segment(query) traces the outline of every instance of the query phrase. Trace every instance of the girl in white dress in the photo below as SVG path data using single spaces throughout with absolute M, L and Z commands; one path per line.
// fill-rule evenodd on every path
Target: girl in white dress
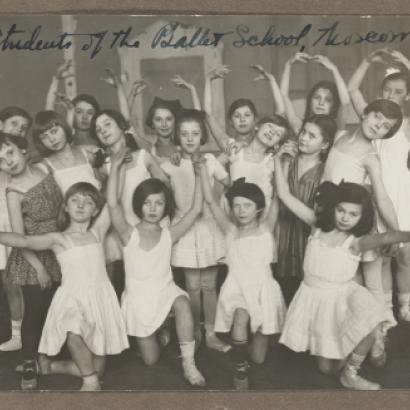
M 209 177 L 203 165 L 201 175 L 205 200 L 210 208 L 218 224 L 225 235 L 227 253 L 228 275 L 221 289 L 218 301 L 215 323 L 215 332 L 227 332 L 231 331 L 235 364 L 234 385 L 236 389 L 248 389 L 248 326 L 252 335 L 252 342 L 249 347 L 250 357 L 254 362 L 259 364 L 264 362 L 268 346 L 268 336 L 281 332 L 286 309 L 283 297 L 278 283 L 274 280 L 270 266 L 273 259 L 275 246 L 273 232 L 276 222 L 278 210 L 278 205 L 276 200 L 272 202 L 266 218 L 261 217 L 265 207 L 265 197 L 261 189 L 256 184 L 244 182 L 244 178 L 235 182 L 226 194 L 235 220 L 234 224 L 215 200 L 209 182 Z
M 410 232 L 393 231 L 383 234 L 370 234 L 374 223 L 374 211 L 371 197 L 367 190 L 359 184 L 342 182 L 338 185 L 328 182 L 323 183 L 318 189 L 316 213 L 291 194 L 284 178 L 278 178 L 277 182 L 285 205 L 300 218 L 314 228 L 306 249 L 304 263 L 304 278 L 289 307 L 280 342 L 297 352 L 306 351 L 317 357 L 319 369 L 326 374 L 336 373 L 342 369 L 340 376 L 340 383 L 347 388 L 359 390 L 378 390 L 380 386 L 359 376 L 358 371 L 374 343 L 376 330 L 384 319 L 383 310 L 369 291 L 353 280 L 363 251 L 395 243 L 410 241 Z
M 108 211 L 105 207 L 101 212 L 102 198 L 94 185 L 85 182 L 75 184 L 67 191 L 61 213 L 60 226 L 64 231 L 37 235 L 24 235 L 16 233 L 0 233 L 0 242 L 14 247 L 25 248 L 37 251 L 50 249 L 55 253 L 61 267 L 62 275 L 62 284 L 57 290 L 49 308 L 39 345 L 39 353 L 38 370 L 40 374 L 67 374 L 81 377 L 83 381 L 81 390 L 101 390 L 99 376 L 103 376 L 105 364 L 105 355 L 110 354 L 118 354 L 129 346 L 119 305 L 114 290 L 106 273 L 103 246 L 104 236 L 110 224 Z M 52 356 L 57 355 L 66 341 L 73 360 L 58 361 L 50 359 L 43 355 Z
M 190 209 L 180 221 L 169 228 L 161 226 L 160 221 L 166 216 L 172 216 L 173 202 L 171 194 L 164 183 L 157 179 L 147 179 L 139 185 L 133 194 L 133 209 L 141 221 L 136 225 L 129 225 L 119 201 L 125 173 L 126 151 L 123 149 L 112 156 L 111 171 L 108 182 L 107 195 L 112 222 L 122 242 L 126 276 L 125 287 L 121 303 L 128 334 L 137 338 L 137 342 L 144 362 L 149 365 L 154 364 L 159 358 L 160 351 L 155 333 L 167 317 L 172 308 L 175 316 L 177 334 L 180 344 L 184 377 L 193 385 L 205 385 L 205 380 L 196 367 L 194 360 L 195 345 L 193 320 L 189 300 L 185 292 L 174 284 L 170 266 L 172 245 L 190 228 L 201 211 L 202 203 L 199 174 L 196 178 L 194 199 Z

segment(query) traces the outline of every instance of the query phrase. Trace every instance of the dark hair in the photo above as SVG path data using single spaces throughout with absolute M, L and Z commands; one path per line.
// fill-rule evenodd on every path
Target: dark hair
M 103 115 L 106 115 L 115 121 L 119 128 L 124 132 L 124 136 L 127 147 L 134 151 L 139 149 L 138 145 L 133 136 L 130 132 L 127 132 L 130 127 L 128 122 L 120 112 L 116 110 L 112 109 L 103 109 L 103 110 L 96 112 L 91 121 L 90 126 L 90 135 L 97 141 L 100 146 L 104 147 L 104 146 L 99 139 L 97 135 L 96 128 L 96 122 L 99 117 Z
M 228 190 L 225 195 L 228 201 L 229 205 L 232 211 L 233 201 L 234 197 L 243 197 L 253 201 L 256 205 L 257 210 L 263 210 L 266 206 L 265 196 L 263 192 L 259 186 L 253 183 L 249 183 L 245 182 L 245 178 L 243 177 L 234 181 L 232 185 Z M 258 215 L 258 219 L 262 215 L 261 211 Z
M 34 144 L 41 156 L 47 157 L 53 154 L 55 152 L 45 147 L 41 139 L 41 134 L 47 131 L 51 128 L 55 126 L 59 126 L 63 128 L 65 135 L 66 140 L 69 145 L 73 141 L 73 137 L 71 129 L 64 117 L 60 114 L 55 111 L 48 110 L 46 111 L 41 111 L 37 113 L 34 119 L 34 123 L 32 132 L 32 136 Z
M 362 212 L 360 220 L 350 231 L 354 236 L 359 237 L 369 233 L 373 229 L 375 215 L 371 195 L 362 185 L 342 181 L 338 186 L 331 182 L 325 181 L 318 187 L 316 195 L 316 215 L 317 219 L 316 226 L 325 232 L 329 232 L 335 228 L 335 209 L 337 205 L 343 202 L 358 204 L 362 206 Z
M 152 104 L 148 110 L 145 123 L 148 127 L 152 129 L 154 128 L 152 120 L 157 109 L 167 109 L 173 114 L 175 121 L 178 116 L 179 112 L 183 108 L 179 100 L 168 100 L 162 99 L 158 97 L 155 97 Z
M 74 106 L 80 102 L 85 102 L 89 104 L 94 108 L 95 112 L 97 112 L 100 110 L 100 106 L 96 99 L 92 96 L 88 94 L 78 94 L 72 101 L 72 103 Z
M 397 72 L 395 72 L 386 76 L 383 80 L 382 85 L 382 89 L 384 88 L 387 82 L 392 81 L 400 80 L 404 82 L 406 87 L 407 93 L 405 94 L 410 94 L 410 78 L 409 74 L 401 71 Z
M 185 109 L 180 111 L 178 115 L 177 120 L 175 126 L 175 131 L 174 142 L 176 145 L 180 145 L 180 136 L 179 138 L 181 124 L 185 122 L 189 122 L 191 121 L 195 122 L 199 124 L 201 130 L 201 134 L 200 143 L 201 145 L 205 144 L 208 140 L 208 132 L 205 123 L 206 114 L 202 111 L 193 109 Z
M 311 123 L 316 125 L 320 129 L 323 139 L 329 146 L 327 150 L 321 153 L 321 159 L 325 160 L 329 151 L 333 144 L 338 127 L 334 119 L 326 115 L 321 114 L 317 114 L 310 117 L 304 120 L 301 131 L 301 133 L 306 123 Z
M 69 216 L 65 208 L 67 204 L 70 197 L 78 193 L 82 194 L 82 195 L 91 197 L 99 211 L 97 215 L 91 219 L 90 223 L 88 228 L 90 228 L 101 211 L 103 207 L 104 203 L 104 198 L 96 187 L 90 183 L 86 182 L 79 182 L 72 185 L 65 193 L 63 202 L 60 209 L 57 219 L 57 227 L 62 231 L 66 229 L 69 226 L 70 220 Z
M 400 128 L 402 124 L 403 118 L 402 110 L 398 104 L 392 101 L 385 99 L 377 99 L 366 106 L 363 112 L 365 116 L 371 112 L 375 112 L 383 114 L 386 118 L 396 120 L 396 122 L 388 132 L 382 139 L 387 139 L 392 137 Z
M 305 111 L 304 118 L 310 118 L 313 114 L 311 108 L 311 104 L 313 96 L 317 90 L 321 88 L 324 89 L 329 90 L 332 95 L 333 99 L 333 103 L 331 107 L 330 111 L 327 115 L 332 118 L 336 118 L 340 107 L 340 99 L 338 91 L 335 83 L 330 81 L 320 81 L 312 87 L 307 96 L 306 101 L 306 106 Z
M 28 127 L 29 129 L 32 123 L 32 119 L 30 115 L 27 111 L 22 108 L 15 106 L 10 106 L 3 108 L 0 112 L 0 119 L 1 121 L 5 121 L 10 118 L 14 116 L 20 116 L 24 118 L 28 121 Z
M 277 114 L 274 114 L 270 116 L 265 116 L 261 118 L 257 121 L 255 125 L 255 129 L 262 126 L 263 124 L 270 123 L 274 124 L 285 129 L 285 133 L 283 139 L 284 140 L 290 138 L 292 138 L 293 134 L 292 128 L 291 127 L 287 119 L 282 116 Z
M 2 131 L 0 131 L 0 150 L 4 144 L 9 145 L 10 143 L 15 144 L 18 148 L 22 150 L 26 150 L 28 146 L 28 142 L 26 138 L 18 136 L 15 136 L 11 134 L 6 133 Z
M 132 205 L 134 213 L 141 219 L 143 218 L 142 212 L 142 208 L 144 203 L 146 199 L 149 195 L 163 193 L 165 198 L 165 209 L 163 217 L 167 216 L 171 218 L 174 216 L 175 208 L 175 204 L 173 196 L 170 190 L 161 180 L 154 178 L 149 178 L 140 183 L 136 188 L 133 194 L 132 201 Z
M 254 117 L 257 117 L 257 112 L 256 108 L 254 104 L 250 99 L 241 98 L 232 102 L 228 110 L 228 118 L 231 119 L 233 115 L 234 111 L 241 107 L 246 106 L 251 110 L 254 115 Z

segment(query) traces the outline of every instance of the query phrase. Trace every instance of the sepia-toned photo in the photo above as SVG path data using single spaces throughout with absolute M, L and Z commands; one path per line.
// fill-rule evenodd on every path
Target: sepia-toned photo
M 0 17 L 0 274 L 0 391 L 194 391 L 363 390 L 410 388 L 410 44 L 409 17 L 309 16 L 250 16 L 4 15 Z

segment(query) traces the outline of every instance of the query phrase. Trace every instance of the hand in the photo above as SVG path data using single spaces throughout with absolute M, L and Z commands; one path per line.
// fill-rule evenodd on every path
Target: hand
M 375 62 L 379 63 L 383 63 L 387 64 L 389 62 L 387 61 L 386 60 L 386 56 L 390 55 L 389 50 L 390 49 L 385 48 L 383 49 L 378 49 L 369 54 L 366 58 L 366 61 L 369 63 L 375 63 Z
M 70 77 L 74 77 L 73 67 L 72 64 L 72 59 L 67 59 L 69 60 L 65 60 L 62 64 L 57 67 L 56 74 L 56 78 L 59 80 L 63 80 Z
M 140 79 L 133 82 L 130 93 L 129 92 L 128 100 L 131 99 L 135 99 L 137 95 L 141 94 L 143 90 L 147 87 L 147 83 L 144 79 Z
M 298 152 L 298 149 L 296 141 L 290 140 L 287 141 L 281 145 L 276 155 L 280 158 L 285 159 L 289 159 L 295 158 Z
M 43 289 L 49 288 L 51 285 L 51 278 L 45 270 L 45 268 L 44 268 L 39 271 L 37 271 L 37 279 L 39 283 L 40 288 Z
M 56 99 L 56 105 L 63 105 L 67 111 L 75 109 L 74 108 L 74 107 L 71 100 L 69 99 L 65 93 L 61 93 L 57 92 L 55 93 Z
M 260 65 L 252 64 L 250 67 L 254 69 L 260 73 L 257 77 L 254 78 L 254 81 L 265 80 L 274 80 L 274 78 L 272 74 L 268 72 Z
M 396 243 L 397 244 L 394 244 L 382 247 L 382 251 L 383 255 L 390 257 L 394 257 L 398 255 L 400 244 Z
M 114 153 L 111 157 L 111 165 L 112 167 L 117 169 L 123 164 L 132 161 L 132 156 L 128 147 L 122 147 L 118 152 Z
M 289 60 L 287 61 L 291 64 L 298 62 L 306 63 L 313 58 L 309 54 L 302 52 L 298 52 Z
M 399 63 L 404 65 L 408 68 L 410 69 L 410 62 L 408 58 L 406 57 L 400 52 L 396 50 L 391 49 L 387 49 L 386 51 L 391 57 L 394 62 Z
M 316 62 L 320 64 L 331 71 L 337 68 L 335 64 L 329 60 L 329 58 L 325 56 L 319 54 L 312 57 L 312 61 Z
M 181 88 L 188 89 L 188 90 L 193 88 L 193 85 L 190 83 L 186 81 L 179 75 L 175 75 L 170 81 L 176 86 Z
M 200 175 L 202 167 L 204 166 L 206 159 L 201 153 L 194 153 L 191 158 L 191 159 L 193 166 L 195 175 Z
M 230 159 L 238 153 L 246 144 L 242 142 L 237 141 L 233 141 L 227 143 L 224 149 L 224 152 L 228 157 Z
M 178 151 L 176 151 L 170 155 L 170 160 L 171 164 L 176 165 L 174 166 L 179 166 L 182 156 L 180 152 Z
M 116 88 L 118 88 L 121 84 L 122 86 L 121 78 L 118 77 L 112 69 L 108 68 L 105 69 L 106 76 L 104 77 L 100 77 L 100 80 Z
M 217 79 L 225 79 L 226 77 L 232 70 L 231 70 L 229 65 L 223 65 L 219 67 L 218 67 L 207 74 L 208 75 L 206 76 L 212 80 Z

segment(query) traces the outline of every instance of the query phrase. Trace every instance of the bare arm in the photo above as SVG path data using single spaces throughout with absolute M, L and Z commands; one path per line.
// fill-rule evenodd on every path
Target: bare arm
M 410 231 L 390 231 L 385 233 L 379 234 L 374 234 L 366 235 L 362 237 L 357 239 L 357 247 L 360 252 L 362 252 L 370 249 L 374 249 L 388 245 L 404 242 L 410 242 Z
M 92 228 L 97 234 L 101 242 L 104 238 L 111 224 L 110 214 L 109 213 L 108 207 L 109 206 L 105 205 L 98 216 L 94 223 L 93 222 Z
M 194 109 L 201 110 L 201 103 L 196 88 L 193 84 L 186 81 L 179 75 L 175 75 L 171 80 L 172 83 L 176 86 L 185 89 L 189 90 L 192 98 L 193 104 Z
M 275 195 L 272 199 L 269 209 L 266 215 L 265 221 L 269 230 L 269 231 L 274 232 L 276 227 L 279 211 L 279 205 L 278 196 Z
M 1 243 L 7 246 L 19 248 L 25 248 L 29 249 L 33 251 L 54 250 L 56 246 L 63 246 L 62 234 L 57 232 L 55 233 L 48 233 L 40 235 L 25 235 L 20 233 L 12 232 L 0 232 L 0 243 Z
M 152 177 L 160 180 L 166 184 L 168 187 L 169 183 L 169 179 L 154 157 L 148 152 L 144 152 L 144 158 L 146 166 Z

